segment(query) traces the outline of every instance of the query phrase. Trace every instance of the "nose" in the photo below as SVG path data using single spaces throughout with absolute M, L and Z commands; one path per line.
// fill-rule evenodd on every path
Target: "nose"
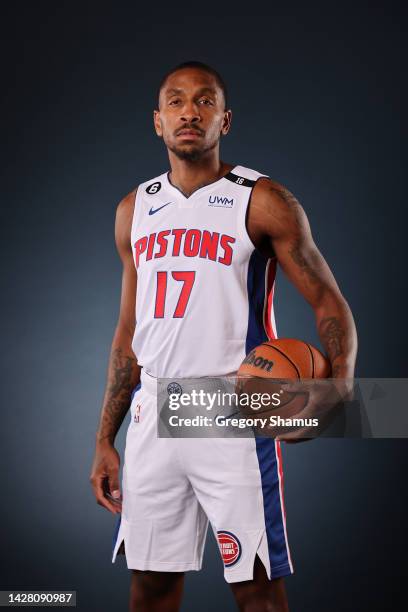
M 186 102 L 183 107 L 182 112 L 181 120 L 184 122 L 193 123 L 200 121 L 201 118 L 199 113 L 198 106 L 192 101 L 190 102 Z

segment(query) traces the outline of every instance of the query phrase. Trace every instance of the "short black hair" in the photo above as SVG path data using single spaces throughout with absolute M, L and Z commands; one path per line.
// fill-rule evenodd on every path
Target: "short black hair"
M 206 64 L 202 62 L 198 61 L 187 61 L 177 65 L 164 74 L 159 85 L 157 93 L 157 101 L 159 101 L 160 92 L 169 76 L 175 72 L 182 69 L 189 68 L 194 68 L 199 69 L 208 73 L 212 75 L 215 79 L 223 94 L 225 102 L 225 109 L 229 108 L 228 107 L 228 103 L 227 88 L 225 83 L 223 79 L 217 70 Z

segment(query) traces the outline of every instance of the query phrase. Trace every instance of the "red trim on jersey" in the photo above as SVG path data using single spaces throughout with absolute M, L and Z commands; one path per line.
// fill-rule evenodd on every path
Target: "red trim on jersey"
M 281 497 L 282 505 L 284 516 L 286 522 L 286 512 L 284 500 L 284 482 L 283 471 L 282 458 L 281 445 L 279 440 L 276 440 L 277 453 L 278 461 L 278 468 L 280 476 L 281 484 Z
M 273 300 L 274 292 L 274 285 L 276 274 L 276 268 L 277 262 L 276 258 L 269 260 L 268 265 L 266 284 L 266 307 L 264 311 L 264 327 L 267 334 L 269 340 L 275 339 L 275 332 L 272 325 Z

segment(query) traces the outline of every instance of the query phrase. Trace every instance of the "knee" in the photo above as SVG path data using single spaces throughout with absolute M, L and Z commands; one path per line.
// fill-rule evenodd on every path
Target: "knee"
M 237 598 L 237 602 L 240 612 L 288 612 L 287 602 L 274 601 L 270 593 L 261 592 L 254 592 L 246 594 L 244 596 Z
M 180 602 L 182 592 L 183 574 L 172 572 L 165 573 L 160 572 L 140 571 L 134 570 L 132 573 L 130 598 L 131 604 L 131 609 L 138 610 L 177 610 Z
M 161 574 L 163 573 L 134 571 L 132 578 L 132 585 L 134 585 L 136 589 L 150 597 L 162 597 L 167 595 L 173 591 L 177 583 L 178 577 L 171 575 Z

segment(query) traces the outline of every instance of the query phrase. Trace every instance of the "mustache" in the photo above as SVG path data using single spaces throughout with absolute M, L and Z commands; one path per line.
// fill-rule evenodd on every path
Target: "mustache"
M 186 130 L 190 130 L 196 132 L 201 135 L 203 135 L 205 134 L 204 130 L 203 130 L 195 125 L 185 124 L 177 130 L 176 129 L 175 135 L 179 135 L 182 132 Z

